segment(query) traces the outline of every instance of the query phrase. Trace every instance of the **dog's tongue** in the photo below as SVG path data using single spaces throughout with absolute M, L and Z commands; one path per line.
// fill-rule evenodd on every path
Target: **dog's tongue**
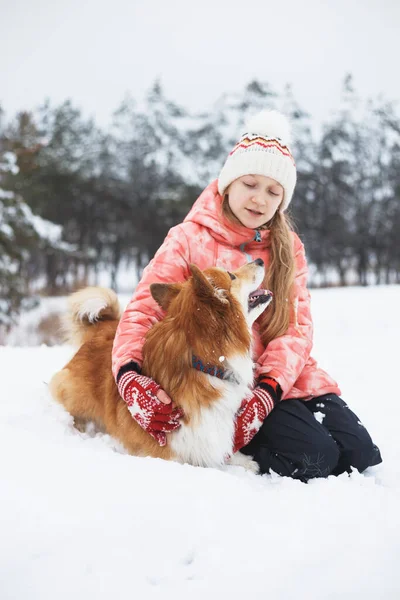
M 255 307 L 262 303 L 272 299 L 273 293 L 268 290 L 262 288 L 256 290 L 250 294 L 249 293 L 248 304 L 250 309 Z

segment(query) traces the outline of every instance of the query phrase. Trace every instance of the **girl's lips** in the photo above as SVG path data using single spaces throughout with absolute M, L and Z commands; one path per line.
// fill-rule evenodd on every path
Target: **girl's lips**
M 262 216 L 263 213 L 256 211 L 247 208 L 246 210 L 251 214 L 255 216 Z

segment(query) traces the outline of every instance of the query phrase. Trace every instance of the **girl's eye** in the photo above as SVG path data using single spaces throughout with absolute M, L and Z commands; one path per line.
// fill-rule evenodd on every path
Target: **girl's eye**
M 228 272 L 229 277 L 230 275 L 231 280 L 235 280 L 237 277 L 232 273 Z
M 274 196 L 278 196 L 281 194 L 271 191 L 273 190 L 269 190 L 269 193 Z
M 255 186 L 255 184 L 251 184 L 246 182 L 243 182 L 244 185 L 249 188 L 254 188 Z

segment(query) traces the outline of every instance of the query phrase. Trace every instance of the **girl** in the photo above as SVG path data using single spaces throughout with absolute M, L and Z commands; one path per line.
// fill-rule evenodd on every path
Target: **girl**
M 156 321 L 162 319 L 163 313 L 150 295 L 149 286 L 152 282 L 177 282 L 189 278 L 189 264 L 194 263 L 201 269 L 216 265 L 232 272 L 246 261 L 262 258 L 266 266 L 266 279 L 262 285 L 274 292 L 273 302 L 254 326 L 255 387 L 243 403 L 237 415 L 233 450 L 252 455 L 259 465 L 262 473 L 274 472 L 302 480 L 350 471 L 352 466 L 361 471 L 382 461 L 380 452 L 357 417 L 339 396 L 340 390 L 336 382 L 320 368 L 311 356 L 313 328 L 310 310 L 310 297 L 306 286 L 307 270 L 304 246 L 292 229 L 286 213 L 296 184 L 296 166 L 290 150 L 290 126 L 284 115 L 274 111 L 263 111 L 250 121 L 244 134 L 229 154 L 217 180 L 211 183 L 202 193 L 183 222 L 170 230 L 164 242 L 144 271 L 142 279 L 120 321 L 113 347 L 113 372 L 122 398 L 129 403 L 132 416 L 163 446 L 167 440 L 166 433 L 179 427 L 180 411 L 155 381 L 140 374 L 141 355 L 145 334 Z

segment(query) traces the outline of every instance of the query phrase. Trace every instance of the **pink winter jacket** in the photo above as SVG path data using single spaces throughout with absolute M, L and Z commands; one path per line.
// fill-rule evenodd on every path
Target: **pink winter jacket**
M 217 190 L 217 181 L 213 181 L 202 193 L 183 222 L 170 230 L 164 242 L 146 268 L 133 296 L 120 321 L 114 342 L 112 360 L 114 377 L 116 377 L 121 367 L 132 361 L 142 365 L 142 350 L 146 333 L 154 323 L 163 318 L 164 313 L 150 295 L 149 286 L 152 282 L 182 282 L 189 277 L 189 264 L 194 262 L 201 270 L 213 266 L 235 270 L 247 261 L 262 257 L 268 269 L 269 259 L 269 231 L 261 231 L 261 242 L 255 241 L 255 231 L 245 227 L 232 224 L 221 213 L 222 199 Z M 271 341 L 266 348 L 262 345 L 257 322 L 253 325 L 253 356 L 255 363 L 255 378 L 262 374 L 267 374 L 278 381 L 283 391 L 283 398 L 309 398 L 327 393 L 341 394 L 337 384 L 325 371 L 317 367 L 316 361 L 310 356 L 313 343 L 313 326 L 310 311 L 310 296 L 306 286 L 308 270 L 303 245 L 297 235 L 293 233 L 296 267 L 294 311 L 295 316 L 289 326 L 287 333 Z

